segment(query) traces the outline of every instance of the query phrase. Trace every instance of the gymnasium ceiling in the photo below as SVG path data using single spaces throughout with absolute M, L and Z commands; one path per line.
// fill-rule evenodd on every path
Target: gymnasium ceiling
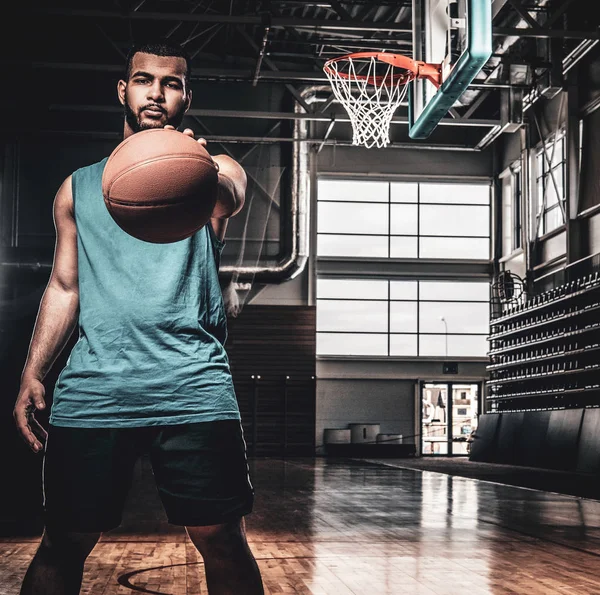
M 272 0 L 268 1 L 196 0 L 52 0 L 15 3 L 10 13 L 4 8 L 3 69 L 18 86 L 16 92 L 3 95 L 14 118 L 6 118 L 5 130 L 16 127 L 40 131 L 70 130 L 78 113 L 107 113 L 118 111 L 113 84 L 106 92 L 94 85 L 108 76 L 118 80 L 130 42 L 154 35 L 168 36 L 186 46 L 193 58 L 193 83 L 228 81 L 232 89 L 239 85 L 240 96 L 272 84 L 285 89 L 286 96 L 301 103 L 315 123 L 311 131 L 316 141 L 334 142 L 344 127 L 328 125 L 333 113 L 340 113 L 321 68 L 326 58 L 351 52 L 387 49 L 412 55 L 411 1 L 340 1 Z M 494 54 L 446 119 L 441 131 L 420 144 L 432 147 L 460 134 L 471 148 L 484 149 L 519 118 L 519 107 L 527 107 L 541 95 L 549 96 L 557 90 L 557 77 L 598 43 L 598 24 L 586 9 L 584 0 L 492 0 Z M 100 136 L 120 133 L 113 120 L 97 117 L 88 124 L 86 132 Z M 244 116 L 248 119 L 263 120 L 264 135 L 285 109 L 274 112 L 271 105 Z M 234 116 L 226 110 L 203 110 L 202 100 L 195 99 L 195 118 L 226 118 Z M 319 86 L 320 100 L 308 105 L 301 94 L 307 86 Z M 402 106 L 397 113 L 398 124 L 406 120 Z M 293 100 L 287 104 L 288 117 L 293 118 Z

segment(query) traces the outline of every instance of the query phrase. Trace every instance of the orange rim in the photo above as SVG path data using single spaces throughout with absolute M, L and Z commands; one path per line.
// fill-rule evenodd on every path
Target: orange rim
M 324 71 L 332 76 L 349 80 L 354 79 L 365 81 L 373 85 L 405 84 L 417 78 L 425 78 L 431 81 L 434 85 L 439 86 L 442 81 L 442 65 L 413 60 L 405 55 L 382 52 L 360 52 L 349 54 L 328 60 L 323 67 Z M 372 76 L 356 74 L 351 75 L 331 68 L 332 64 L 349 60 L 349 59 L 375 58 L 396 68 L 403 68 L 406 72 L 383 76 Z

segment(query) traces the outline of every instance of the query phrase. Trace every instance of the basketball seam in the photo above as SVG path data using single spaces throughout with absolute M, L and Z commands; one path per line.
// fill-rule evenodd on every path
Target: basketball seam
M 107 188 L 107 192 L 110 193 L 113 185 L 123 176 L 133 171 L 138 168 L 157 161 L 173 159 L 184 157 L 185 158 L 193 159 L 204 162 L 213 166 L 217 174 L 218 172 L 214 166 L 214 163 L 211 159 L 210 161 L 204 157 L 199 155 L 191 155 L 183 153 L 184 154 L 172 154 L 168 156 L 162 156 L 149 159 L 130 168 L 118 174 Z
M 125 201 L 119 199 L 113 198 L 109 198 L 108 201 L 115 204 L 125 206 L 149 207 L 171 205 L 175 205 L 187 203 L 189 199 L 183 199 L 171 201 L 153 201 L 149 203 Z

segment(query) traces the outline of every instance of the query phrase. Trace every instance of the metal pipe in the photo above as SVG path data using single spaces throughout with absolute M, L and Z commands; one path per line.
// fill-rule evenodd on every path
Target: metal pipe
M 265 55 L 268 39 L 268 35 L 270 30 L 270 26 L 265 26 L 263 37 L 256 65 L 253 79 L 252 84 L 255 87 L 257 84 L 258 80 L 263 59 Z
M 290 142 L 296 145 L 318 145 L 323 142 L 322 138 L 273 137 L 247 137 L 220 135 L 206 135 L 202 137 L 208 141 L 237 144 L 243 143 L 262 144 L 270 144 L 282 142 Z M 422 150 L 447 151 L 479 151 L 479 148 L 465 145 L 444 145 L 415 142 L 416 143 L 389 143 L 385 149 Z M 77 136 L 89 136 L 97 138 L 114 139 L 121 139 L 123 135 L 115 132 L 73 130 L 69 131 L 61 130 L 49 130 L 47 131 L 36 131 L 35 135 L 48 136 L 56 135 Z M 350 140 L 344 141 L 329 139 L 324 144 L 340 147 L 355 147 Z

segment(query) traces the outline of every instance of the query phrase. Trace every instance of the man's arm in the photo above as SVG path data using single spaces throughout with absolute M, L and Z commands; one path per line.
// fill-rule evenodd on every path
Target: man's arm
M 245 196 L 247 185 L 247 177 L 245 172 L 241 165 L 227 155 L 217 155 L 212 158 L 219 166 L 218 181 L 219 179 L 217 201 L 211 217 L 211 223 L 216 234 L 219 239 L 223 240 L 229 218 L 236 215 L 243 207 L 245 202 Z
M 40 440 L 46 433 L 33 416 L 36 409 L 43 409 L 45 405 L 43 380 L 70 337 L 78 322 L 79 305 L 76 226 L 74 217 L 71 176 L 69 176 L 59 188 L 54 201 L 53 212 L 56 235 L 54 262 L 49 281 L 42 297 L 21 379 L 21 385 L 13 413 L 16 424 L 22 436 L 34 451 L 41 450 Z

